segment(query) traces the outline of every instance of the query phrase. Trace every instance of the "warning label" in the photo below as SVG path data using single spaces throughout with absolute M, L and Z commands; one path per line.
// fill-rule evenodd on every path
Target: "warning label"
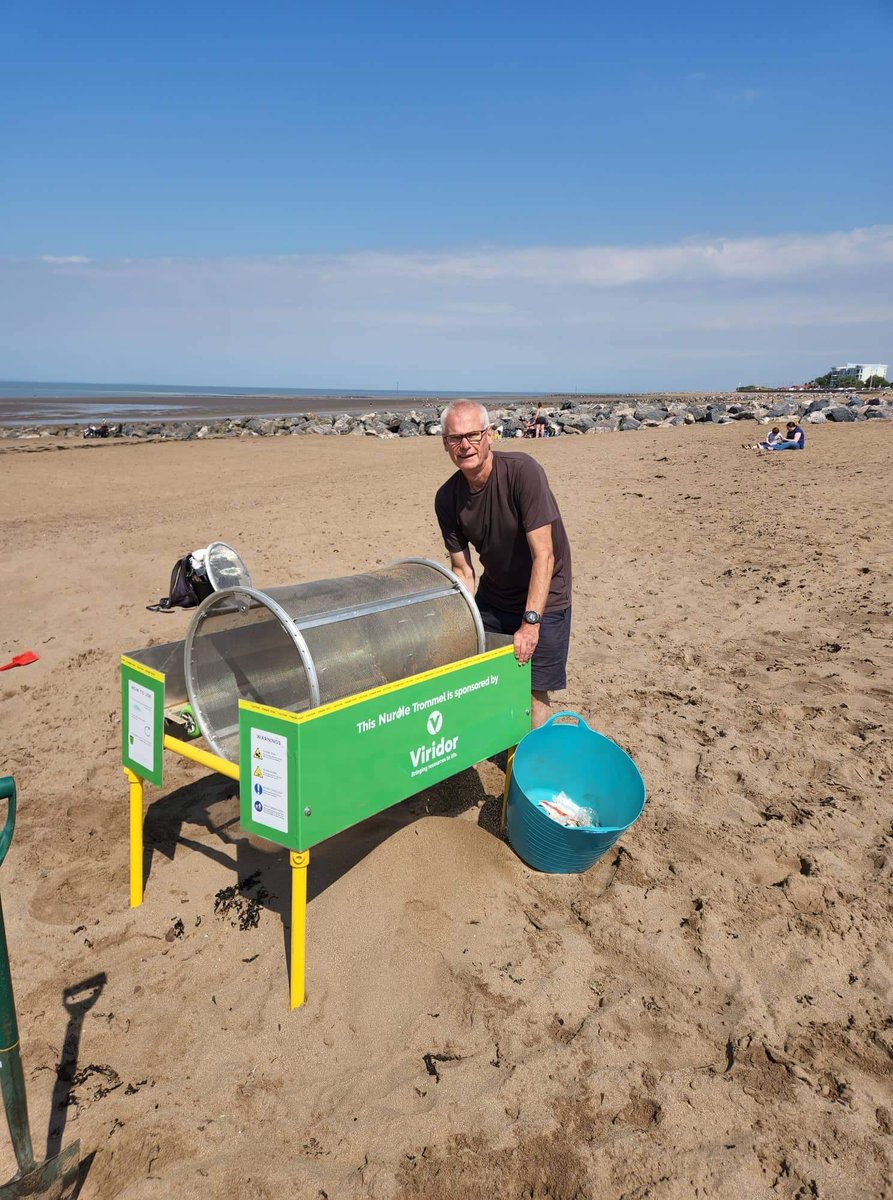
M 284 736 L 251 728 L 251 752 L 253 758 L 262 758 L 264 765 L 255 767 L 253 775 L 256 780 L 252 788 L 252 807 L 254 820 L 284 833 L 288 833 L 288 742 Z M 261 751 L 260 740 L 264 744 Z

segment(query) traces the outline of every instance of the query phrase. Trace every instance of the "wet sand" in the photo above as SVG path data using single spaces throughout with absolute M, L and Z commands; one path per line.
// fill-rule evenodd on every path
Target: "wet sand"
M 105 395 L 71 397 L 40 395 L 0 396 L 0 429 L 20 425 L 64 425 L 106 422 L 110 424 L 145 421 L 196 421 L 246 417 L 278 417 L 310 412 L 328 415 L 339 413 L 354 415 L 383 411 L 403 412 L 447 403 L 454 396 L 418 395 L 403 393 L 366 395 L 349 393 L 334 395 L 328 393 L 287 395 L 258 393 L 221 396 L 213 393 L 158 397 L 147 395 Z M 531 401 L 531 396 L 519 394 L 481 397 L 495 408 L 508 404 Z
M 615 850 L 583 877 L 550 877 L 528 870 L 496 833 L 503 772 L 488 761 L 314 850 L 310 874 L 307 1007 L 287 1011 L 288 856 L 240 834 L 233 784 L 168 756 L 164 790 L 147 789 L 148 882 L 143 908 L 128 909 L 127 790 L 120 767 L 118 656 L 129 649 L 184 636 L 189 614 L 149 614 L 180 552 L 222 537 L 240 549 L 260 587 L 345 573 L 408 554 L 443 558 L 430 503 L 450 465 L 436 439 L 293 438 L 158 444 L 0 443 L 1 660 L 31 648 L 41 661 L 0 676 L 3 770 L 18 778 L 19 824 L 1 879 L 36 1148 L 79 1136 L 87 1169 L 82 1200 L 372 1197 L 376 1200 L 581 1200 L 889 1197 L 893 1188 L 893 832 L 891 826 L 893 656 L 893 430 L 881 422 L 811 428 L 807 452 L 758 458 L 740 449 L 740 426 L 698 427 L 523 443 L 547 468 L 575 553 L 575 604 L 568 691 L 556 699 L 631 751 L 649 786 L 646 814 Z M 0 1179 L 15 1168 L 4 1139 Z

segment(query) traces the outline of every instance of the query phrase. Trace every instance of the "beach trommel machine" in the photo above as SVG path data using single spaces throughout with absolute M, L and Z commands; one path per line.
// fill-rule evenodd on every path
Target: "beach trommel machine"
M 310 847 L 518 742 L 530 728 L 530 667 L 516 662 L 510 640 L 486 635 L 474 600 L 457 576 L 443 564 L 424 558 L 411 558 L 344 577 L 259 590 L 243 580 L 215 591 L 196 608 L 184 641 L 130 652 L 122 660 L 122 762 L 131 786 L 131 905 L 143 902 L 143 782 L 162 786 L 164 749 L 183 756 L 239 781 L 241 828 L 288 849 L 293 870 L 291 1005 L 303 1004 L 306 875 Z M 184 707 L 210 749 L 172 736 Z

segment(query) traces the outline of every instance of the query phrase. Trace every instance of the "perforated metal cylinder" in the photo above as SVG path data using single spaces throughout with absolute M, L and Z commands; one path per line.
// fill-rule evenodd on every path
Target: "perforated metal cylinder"
M 215 753 L 234 762 L 238 760 L 238 703 L 241 698 L 296 713 L 483 652 L 486 639 L 474 601 L 456 576 L 444 566 L 427 559 L 407 559 L 381 569 L 334 579 L 288 585 L 262 592 L 250 587 L 232 587 L 209 596 L 196 610 L 185 640 L 185 678 L 189 699 L 201 732 Z

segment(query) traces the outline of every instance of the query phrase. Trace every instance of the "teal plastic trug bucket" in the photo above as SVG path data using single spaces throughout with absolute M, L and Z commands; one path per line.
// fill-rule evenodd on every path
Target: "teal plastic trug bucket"
M 509 788 L 507 810 L 507 834 L 510 845 L 523 860 L 535 869 L 552 873 L 579 873 L 591 867 L 643 813 L 646 796 L 644 781 L 634 761 L 619 745 L 589 727 L 580 715 L 563 711 L 523 738 L 515 751 Z M 560 791 L 598 816 L 596 827 L 564 827 L 539 808 L 539 802 L 553 799 Z

